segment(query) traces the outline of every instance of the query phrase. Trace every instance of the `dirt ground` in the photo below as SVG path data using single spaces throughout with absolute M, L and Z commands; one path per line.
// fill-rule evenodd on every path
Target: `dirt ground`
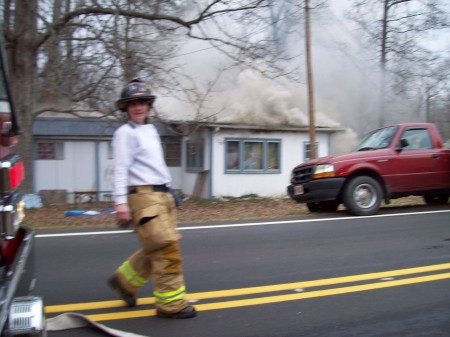
M 304 204 L 297 204 L 288 198 L 240 198 L 213 200 L 189 200 L 181 202 L 178 212 L 178 222 L 192 224 L 213 221 L 279 218 L 289 218 L 305 216 L 310 213 Z M 112 203 L 84 203 L 78 206 L 74 204 L 55 204 L 40 208 L 27 209 L 24 221 L 26 225 L 35 229 L 74 228 L 117 228 L 113 212 L 114 211 Z M 422 198 L 415 197 L 395 199 L 391 206 L 420 205 L 424 204 Z M 96 215 L 85 215 L 69 216 L 73 214 L 78 214 L 82 211 L 92 212 Z

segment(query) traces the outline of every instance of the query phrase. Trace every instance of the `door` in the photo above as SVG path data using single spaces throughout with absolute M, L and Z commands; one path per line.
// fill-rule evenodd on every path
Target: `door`
M 400 191 L 409 191 L 437 189 L 442 186 L 445 171 L 443 161 L 440 153 L 440 149 L 435 149 L 429 131 L 426 127 L 413 127 L 405 130 L 400 139 L 406 140 L 408 145 L 397 152 L 396 165 L 397 178 Z

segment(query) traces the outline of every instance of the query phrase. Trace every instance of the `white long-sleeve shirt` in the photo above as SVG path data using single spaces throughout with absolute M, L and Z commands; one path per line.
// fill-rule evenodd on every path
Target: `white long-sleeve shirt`
M 171 179 L 169 171 L 165 162 L 160 137 L 154 125 L 150 124 L 139 125 L 130 122 L 118 128 L 114 133 L 112 142 L 114 159 L 114 204 L 120 204 L 127 203 L 128 186 L 153 185 L 159 185 L 166 184 L 170 187 Z

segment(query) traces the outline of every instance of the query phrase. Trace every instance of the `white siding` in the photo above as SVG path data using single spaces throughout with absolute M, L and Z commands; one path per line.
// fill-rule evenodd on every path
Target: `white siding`
M 286 196 L 286 188 L 289 183 L 290 173 L 295 166 L 303 161 L 303 143 L 309 141 L 309 137 L 308 133 L 266 132 L 253 133 L 244 131 L 236 132 L 226 133 L 217 133 L 214 135 L 213 146 L 214 159 L 212 169 L 212 196 L 217 197 L 228 196 L 237 197 L 249 194 L 256 194 L 260 196 Z M 235 174 L 225 173 L 225 138 L 232 137 L 263 139 L 281 139 L 280 169 L 280 173 L 249 173 Z M 327 134 L 317 133 L 317 140 L 319 143 L 319 156 L 328 155 L 328 138 Z
M 64 141 L 64 159 L 60 160 L 34 160 L 34 190 L 38 192 L 41 190 L 66 190 L 68 193 L 68 202 L 73 202 L 73 192 L 80 191 L 98 191 L 100 200 L 105 200 L 105 196 L 112 193 L 113 189 L 113 159 L 110 158 L 109 141 Z M 170 170 L 173 180 L 172 188 L 176 189 L 181 189 L 181 168 L 171 166 Z
M 98 172 L 99 181 L 98 184 L 98 189 L 101 193 L 100 192 L 102 199 L 105 194 L 111 194 L 113 189 L 113 162 L 112 158 L 109 158 L 110 154 L 110 142 L 106 141 L 102 141 L 98 143 L 98 167 L 99 165 Z M 95 174 L 95 171 L 92 173 Z
M 96 159 L 96 142 L 90 141 L 64 141 L 64 159 L 60 160 L 35 160 L 34 164 L 35 190 L 57 190 L 62 189 L 68 192 L 68 201 L 72 201 L 73 197 L 72 193 L 76 191 L 96 191 L 98 186 L 100 191 L 109 191 L 112 182 L 109 178 L 111 163 L 107 158 L 108 152 L 108 142 L 103 142 L 99 143 L 99 160 Z M 98 169 L 96 166 L 98 162 L 100 163 Z M 100 181 L 97 182 L 97 175 Z
M 172 181 L 172 189 L 179 190 L 183 189 L 182 188 L 182 183 L 183 179 L 182 174 L 182 168 L 180 167 L 169 167 L 169 171 L 171 175 Z

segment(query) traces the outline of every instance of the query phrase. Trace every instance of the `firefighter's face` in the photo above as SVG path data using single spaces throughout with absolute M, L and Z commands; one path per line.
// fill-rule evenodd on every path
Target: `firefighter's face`
M 127 105 L 127 112 L 131 121 L 137 124 L 144 124 L 145 120 L 148 115 L 150 107 L 150 102 L 147 100 L 132 100 L 134 101 L 130 101 Z

